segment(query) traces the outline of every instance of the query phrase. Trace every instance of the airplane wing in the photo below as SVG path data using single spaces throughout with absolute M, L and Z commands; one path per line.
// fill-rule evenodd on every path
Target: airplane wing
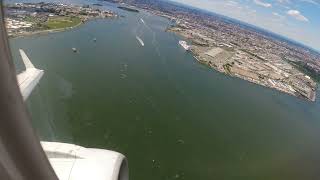
M 30 60 L 22 49 L 19 49 L 20 54 L 22 58 L 24 64 L 26 68 L 26 70 L 21 73 L 17 75 L 18 84 L 22 95 L 24 100 L 26 100 L 29 96 L 37 84 L 38 84 L 44 73 L 44 71 L 36 68 L 34 66 L 31 62 Z
M 102 149 L 88 148 L 83 147 L 72 144 L 56 142 L 48 142 L 42 141 L 41 143 L 44 150 L 56 174 L 60 180 L 71 180 L 69 179 L 78 180 L 129 180 L 128 172 L 129 174 L 128 164 L 125 156 L 117 152 Z

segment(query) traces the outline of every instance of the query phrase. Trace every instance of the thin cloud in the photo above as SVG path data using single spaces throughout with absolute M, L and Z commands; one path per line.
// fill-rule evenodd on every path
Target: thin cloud
M 310 3 L 316 5 L 320 5 L 320 2 L 319 1 L 311 0 L 302 0 L 300 1 Z
M 301 14 L 298 10 L 291 10 L 287 11 L 287 14 L 291 16 L 300 21 L 309 22 L 308 18 L 307 18 Z
M 262 6 L 268 8 L 272 7 L 272 4 L 271 3 L 267 3 L 260 0 L 254 0 L 254 3 L 260 6 Z

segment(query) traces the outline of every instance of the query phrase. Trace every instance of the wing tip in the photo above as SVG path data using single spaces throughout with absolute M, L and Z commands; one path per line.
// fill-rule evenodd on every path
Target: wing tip
M 26 69 L 31 68 L 36 68 L 34 66 L 26 54 L 23 49 L 19 49 L 20 54 L 24 64 L 26 68 Z

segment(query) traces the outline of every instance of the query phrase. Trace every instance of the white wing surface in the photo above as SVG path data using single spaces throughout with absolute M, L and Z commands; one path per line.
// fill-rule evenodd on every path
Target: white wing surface
M 29 96 L 33 90 L 39 82 L 42 77 L 44 73 L 44 71 L 36 68 L 34 66 L 31 62 L 30 60 L 22 49 L 19 49 L 20 54 L 22 58 L 24 64 L 26 68 L 26 70 L 21 73 L 17 75 L 18 83 L 20 90 L 24 100 L 26 100 Z

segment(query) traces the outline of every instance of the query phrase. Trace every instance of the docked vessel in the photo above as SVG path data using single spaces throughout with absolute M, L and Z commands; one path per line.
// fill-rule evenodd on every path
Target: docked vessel
M 179 44 L 187 51 L 188 51 L 190 47 L 187 43 L 186 41 L 181 41 L 180 39 Z

